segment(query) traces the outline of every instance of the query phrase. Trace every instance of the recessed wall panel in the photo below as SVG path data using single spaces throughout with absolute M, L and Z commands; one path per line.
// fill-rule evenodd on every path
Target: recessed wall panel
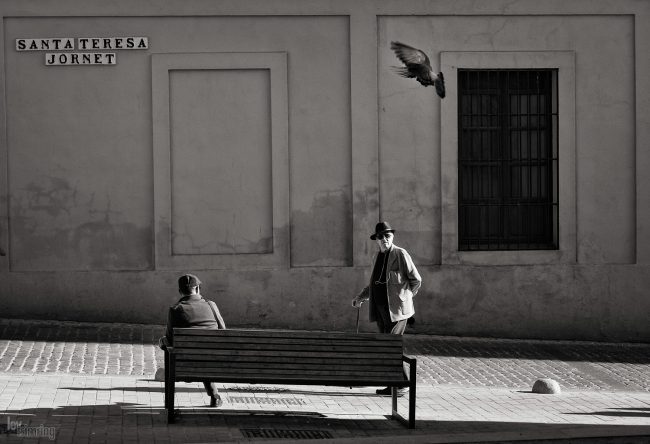
M 155 249 L 156 267 L 164 269 L 207 269 L 288 266 L 289 206 L 287 57 L 285 53 L 185 53 L 181 54 L 161 54 L 152 56 L 152 78 L 154 173 Z
M 182 70 L 170 71 L 170 124 L 172 193 L 171 197 L 172 219 L 172 254 L 226 254 L 271 253 L 273 248 L 272 211 L 270 104 L 270 73 L 268 69 L 220 69 L 216 70 Z

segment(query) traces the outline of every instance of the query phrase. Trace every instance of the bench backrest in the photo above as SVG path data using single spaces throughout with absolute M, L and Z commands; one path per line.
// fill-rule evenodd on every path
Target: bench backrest
M 403 347 L 402 336 L 386 334 L 364 334 L 299 331 L 255 330 L 215 330 L 176 328 L 174 332 L 173 357 L 175 364 L 175 381 L 203 381 L 294 384 L 347 385 L 407 385 L 402 365 Z

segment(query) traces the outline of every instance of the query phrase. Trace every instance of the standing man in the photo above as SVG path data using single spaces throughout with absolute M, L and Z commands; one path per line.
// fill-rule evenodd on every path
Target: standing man
M 178 290 L 181 296 L 177 303 L 169 308 L 166 335 L 160 338 L 159 345 L 163 350 L 168 346 L 173 346 L 173 328 L 182 328 L 226 329 L 225 323 L 216 304 L 212 301 L 204 299 L 200 293 L 200 288 L 201 282 L 198 277 L 192 274 L 184 274 L 178 280 Z M 215 382 L 203 382 L 204 386 L 207 393 L 210 397 L 210 407 L 217 407 L 221 405 L 222 401 L 218 393 Z
M 379 222 L 370 238 L 376 241 L 379 249 L 374 258 L 371 278 L 369 284 L 352 300 L 352 305 L 359 310 L 362 303 L 369 300 L 369 321 L 376 322 L 380 332 L 402 335 L 406 328 L 408 319 L 414 315 L 413 298 L 417 293 L 421 285 L 421 278 L 409 254 L 405 249 L 393 244 L 394 232 L 388 222 Z M 391 389 L 388 388 L 376 390 L 376 394 L 391 396 Z M 400 394 L 404 393 L 407 389 L 401 389 Z

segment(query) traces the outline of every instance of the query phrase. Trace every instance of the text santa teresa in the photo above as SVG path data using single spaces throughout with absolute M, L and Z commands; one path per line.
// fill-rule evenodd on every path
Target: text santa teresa
M 42 38 L 34 39 L 24 38 L 16 39 L 16 51 L 49 51 L 54 50 L 58 51 L 65 50 L 73 50 L 77 49 L 82 50 L 140 50 L 149 48 L 148 37 L 85 37 L 76 39 L 76 47 L 74 38 Z

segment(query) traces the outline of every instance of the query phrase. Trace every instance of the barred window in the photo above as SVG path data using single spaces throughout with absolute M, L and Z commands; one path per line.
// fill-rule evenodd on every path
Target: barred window
M 459 154 L 458 158 L 459 190 L 459 249 L 464 251 L 485 250 L 535 250 L 558 249 L 558 149 L 557 70 L 551 69 L 498 70 L 458 69 L 459 117 Z

